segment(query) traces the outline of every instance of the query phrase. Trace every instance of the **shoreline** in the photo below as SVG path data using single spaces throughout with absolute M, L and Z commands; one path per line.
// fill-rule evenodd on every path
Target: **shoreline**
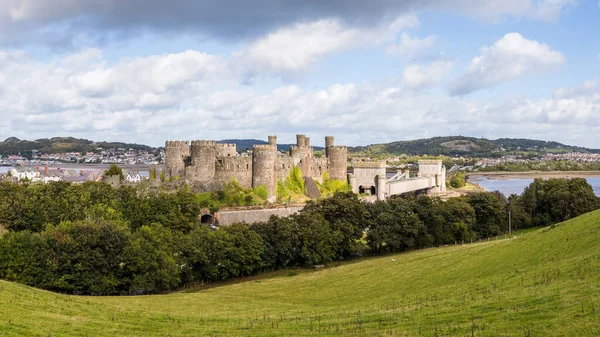
M 494 172 L 475 172 L 466 174 L 467 181 L 476 182 L 484 179 L 491 180 L 529 179 L 544 178 L 574 178 L 579 177 L 583 178 L 590 177 L 600 177 L 600 171 L 536 171 L 512 172 L 492 171 Z

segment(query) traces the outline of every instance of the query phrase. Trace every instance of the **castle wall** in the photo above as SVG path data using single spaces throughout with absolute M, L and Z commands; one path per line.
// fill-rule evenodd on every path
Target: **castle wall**
M 347 179 L 347 147 L 343 146 L 330 146 L 328 148 L 329 170 L 329 174 L 331 179 L 346 181 Z
M 277 147 L 272 145 L 253 145 L 252 164 L 252 187 L 256 187 L 263 184 L 268 190 L 268 202 L 276 202 L 276 191 L 277 173 L 275 165 L 277 158 Z
M 233 178 L 243 186 L 248 188 L 252 187 L 252 157 L 244 157 L 238 156 L 236 157 L 224 157 L 217 159 L 214 179 L 221 183 L 228 182 Z
M 294 165 L 294 161 L 292 157 L 288 156 L 279 156 L 278 155 L 276 164 L 277 172 L 277 179 L 280 180 L 284 180 L 288 177 L 290 172 Z
M 323 173 L 329 170 L 329 160 L 326 158 L 312 158 L 312 163 L 310 177 L 311 177 L 316 181 L 322 182 Z
M 275 215 L 281 217 L 287 217 L 296 213 L 303 209 L 305 206 L 292 206 L 290 207 L 284 207 L 263 209 L 245 210 L 241 210 L 221 211 L 216 213 L 215 216 L 220 226 L 226 226 L 235 223 L 244 222 L 250 224 L 257 222 L 264 222 L 269 220 L 272 215 Z
M 227 144 L 217 143 L 216 146 L 216 156 L 219 157 L 233 157 L 237 156 L 236 144 Z

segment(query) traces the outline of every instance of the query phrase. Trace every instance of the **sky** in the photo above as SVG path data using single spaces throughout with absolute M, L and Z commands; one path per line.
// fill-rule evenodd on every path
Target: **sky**
M 323 145 L 326 134 L 335 136 L 336 144 L 353 146 L 438 136 L 461 135 L 493 139 L 506 137 L 548 140 L 600 149 L 600 2 L 596 0 L 303 0 L 221 1 L 181 0 L 0 0 L 0 138 L 34 139 L 59 136 L 160 145 L 169 140 L 253 138 L 266 140 L 267 135 L 277 135 L 279 143 L 293 143 L 298 132 L 310 136 L 312 145 Z

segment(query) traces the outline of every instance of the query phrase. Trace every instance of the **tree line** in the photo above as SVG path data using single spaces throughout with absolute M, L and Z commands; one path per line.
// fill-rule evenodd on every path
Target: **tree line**
M 0 223 L 6 230 L 0 237 L 0 278 L 59 292 L 102 295 L 151 293 L 168 291 L 189 283 L 218 281 L 277 269 L 326 263 L 332 261 L 477 240 L 507 232 L 509 211 L 514 228 L 548 225 L 600 208 L 600 202 L 585 179 L 584 178 L 536 180 L 521 194 L 506 198 L 500 193 L 484 192 L 443 201 L 425 196 L 412 196 L 371 203 L 362 202 L 352 193 L 337 193 L 333 197 L 311 202 L 300 212 L 287 218 L 273 217 L 268 221 L 249 225 L 241 223 L 213 230 L 199 222 L 198 215 L 206 200 L 197 198 L 186 187 L 172 193 L 158 192 L 151 193 L 130 187 L 114 189 L 103 183 L 70 184 L 61 182 L 39 185 L 0 184 Z

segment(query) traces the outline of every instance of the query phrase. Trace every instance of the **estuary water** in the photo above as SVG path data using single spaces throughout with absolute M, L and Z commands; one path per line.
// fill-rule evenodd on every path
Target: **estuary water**
M 488 191 L 499 191 L 507 196 L 511 194 L 521 194 L 525 188 L 531 184 L 534 179 L 521 178 L 511 179 L 490 179 L 481 176 L 474 180 L 469 179 L 469 182 L 481 185 L 483 187 Z M 600 197 L 600 177 L 588 177 L 585 178 L 592 187 L 596 195 Z

